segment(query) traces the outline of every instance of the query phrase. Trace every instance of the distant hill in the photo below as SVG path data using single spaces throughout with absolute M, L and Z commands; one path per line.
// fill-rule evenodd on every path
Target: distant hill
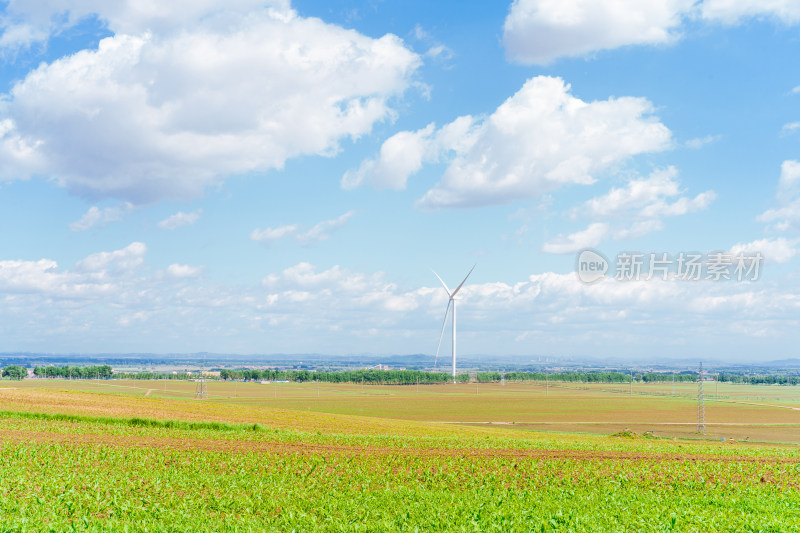
M 785 359 L 772 361 L 761 363 L 754 364 L 754 366 L 761 366 L 769 368 L 784 369 L 793 368 L 800 368 L 800 358 L 791 358 L 789 359 Z

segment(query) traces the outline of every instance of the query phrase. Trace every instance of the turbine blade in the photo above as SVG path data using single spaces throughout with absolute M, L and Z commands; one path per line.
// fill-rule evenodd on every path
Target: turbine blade
M 476 266 L 476 264 L 475 263 L 464 279 L 458 287 L 452 292 L 451 297 L 451 298 L 455 296 L 459 291 L 462 287 Z
M 436 277 L 437 277 L 444 287 L 448 294 L 448 296 L 451 296 L 451 292 L 445 283 L 442 279 L 436 272 L 432 270 L 432 271 Z
M 435 369 L 438 359 L 438 355 L 441 345 L 442 340 L 446 325 L 447 319 L 452 301 L 453 300 L 449 300 L 446 310 L 443 322 L 442 330 L 441 330 L 439 342 L 437 346 L 435 361 L 434 367 Z

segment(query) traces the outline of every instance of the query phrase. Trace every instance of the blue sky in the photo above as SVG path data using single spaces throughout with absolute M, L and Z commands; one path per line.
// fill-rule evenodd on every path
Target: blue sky
M 0 7 L 0 351 L 93 352 L 189 352 L 378 354 L 434 352 L 447 299 L 430 268 L 454 286 L 477 263 L 459 301 L 459 350 L 462 354 L 617 356 L 645 361 L 653 357 L 767 360 L 797 355 L 800 286 L 797 282 L 800 210 L 800 3 L 789 1 L 720 0 L 451 2 L 206 0 L 158 5 L 136 1 L 60 0 L 38 3 L 7 0 Z M 613 279 L 586 285 L 575 275 L 577 253 L 589 247 L 612 261 L 622 252 L 762 255 L 758 280 Z

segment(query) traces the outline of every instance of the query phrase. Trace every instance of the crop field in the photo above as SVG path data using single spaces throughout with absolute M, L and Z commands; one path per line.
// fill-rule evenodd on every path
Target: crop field
M 208 383 L 208 400 L 194 400 L 194 383 L 177 382 L 77 382 L 30 380 L 0 383 L 0 531 L 700 531 L 793 531 L 800 522 L 800 448 L 775 442 L 800 441 L 800 402 L 793 387 L 720 386 L 719 402 L 708 401 L 708 441 L 693 433 L 695 419 L 694 386 L 683 385 L 672 395 L 671 385 L 619 387 L 523 384 L 404 387 L 314 384 Z M 734 431 L 737 423 L 766 437 L 720 442 L 715 431 Z M 687 439 L 667 434 L 673 420 L 678 426 Z M 621 426 L 632 431 L 614 436 Z
M 208 403 L 258 408 L 267 407 L 309 412 L 364 416 L 440 423 L 503 426 L 507 429 L 581 433 L 610 434 L 628 429 L 638 433 L 650 432 L 663 437 L 696 438 L 697 404 L 697 383 L 687 383 L 672 385 L 668 383 L 634 383 L 632 387 L 626 384 L 524 383 L 402 386 L 389 386 L 349 384 L 220 382 L 210 381 L 207 385 Z M 753 442 L 800 444 L 800 387 L 773 385 L 742 385 L 710 382 L 705 385 L 707 438 L 745 440 Z M 26 380 L 21 382 L 0 382 L 0 387 L 85 391 L 166 399 L 194 399 L 195 383 L 186 381 L 154 381 Z

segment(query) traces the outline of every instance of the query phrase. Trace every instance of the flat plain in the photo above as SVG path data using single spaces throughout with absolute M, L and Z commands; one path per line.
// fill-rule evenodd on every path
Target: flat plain
M 504 426 L 508 429 L 602 434 L 607 435 L 628 429 L 638 433 L 650 431 L 661 437 L 701 438 L 697 434 L 697 383 L 642 383 L 626 384 L 524 383 L 402 386 L 316 383 L 267 383 L 208 381 L 207 386 L 208 402 L 213 404 L 260 408 L 265 407 L 298 411 L 453 424 Z M 730 439 L 772 443 L 800 444 L 800 387 L 775 385 L 743 385 L 709 382 L 705 384 L 706 439 Z M 196 384 L 190 381 L 168 380 L 137 381 L 127 380 L 25 380 L 21 382 L 0 382 L 0 388 L 85 391 L 158 399 L 194 399 Z
M 25 380 L 0 384 L 0 531 L 219 531 L 376 531 L 399 530 L 493 531 L 666 531 L 792 531 L 800 520 L 800 394 L 796 387 L 720 385 L 706 383 L 706 435 L 696 434 L 696 384 L 668 384 L 600 385 L 520 383 L 419 386 L 381 386 L 302 383 L 252 383 L 208 382 L 208 399 L 194 400 L 194 382 Z

